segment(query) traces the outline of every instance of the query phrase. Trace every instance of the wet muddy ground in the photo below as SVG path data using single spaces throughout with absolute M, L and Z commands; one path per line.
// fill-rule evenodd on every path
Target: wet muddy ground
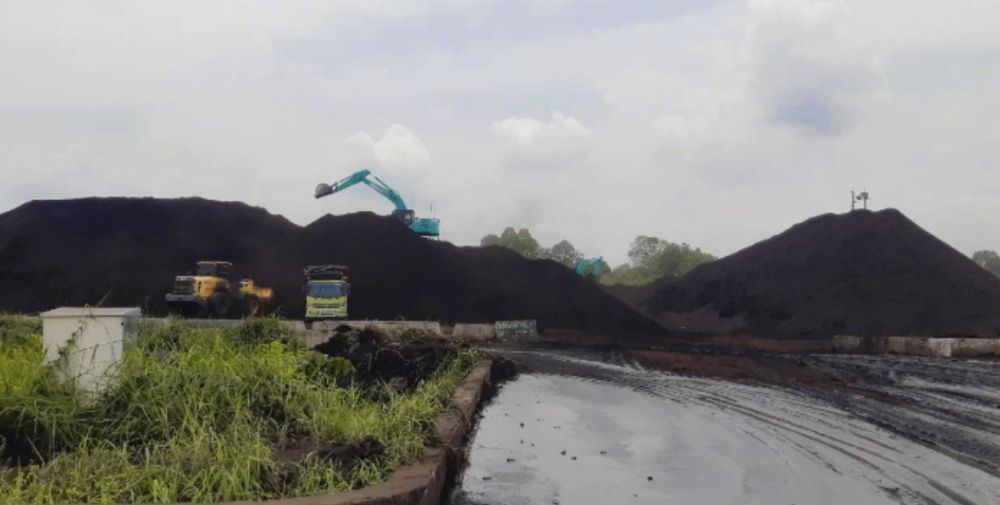
M 994 450 L 1000 445 L 996 380 L 1000 375 L 1000 365 L 992 363 L 853 356 L 817 356 L 789 358 L 793 366 L 804 369 L 802 382 L 769 384 L 754 377 L 757 371 L 741 370 L 748 378 L 734 380 L 680 375 L 644 367 L 637 358 L 615 351 L 506 351 L 523 372 L 504 386 L 485 410 L 470 448 L 469 465 L 450 498 L 453 505 L 514 504 L 844 504 L 848 503 L 981 504 L 1000 503 L 1000 482 Z

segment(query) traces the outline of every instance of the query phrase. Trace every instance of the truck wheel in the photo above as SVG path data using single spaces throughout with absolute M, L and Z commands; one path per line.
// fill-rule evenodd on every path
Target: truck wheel
M 228 316 L 232 309 L 233 301 L 231 297 L 227 293 L 217 292 L 212 295 L 209 301 L 210 308 L 213 316 L 221 318 Z
M 247 317 L 251 317 L 256 316 L 260 313 L 261 307 L 261 303 L 258 297 L 253 296 L 249 296 L 244 298 L 243 303 L 243 315 Z

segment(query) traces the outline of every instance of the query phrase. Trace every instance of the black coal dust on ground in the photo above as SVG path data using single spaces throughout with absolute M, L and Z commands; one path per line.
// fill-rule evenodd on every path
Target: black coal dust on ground
M 724 258 L 700 266 L 678 280 L 663 283 L 642 301 L 633 299 L 645 293 L 634 290 L 622 293 L 622 298 L 635 304 L 668 329 L 720 334 L 727 333 L 783 338 L 823 338 L 838 334 L 857 334 L 869 336 L 925 335 L 1000 336 L 1000 281 L 956 250 L 924 230 L 895 209 L 874 212 L 860 211 L 837 215 L 829 214 L 811 218 L 780 234 Z
M 394 219 L 365 212 L 338 216 L 327 215 L 302 228 L 284 218 L 238 202 L 220 202 L 201 199 L 91 198 L 74 200 L 33 201 L 0 215 L 0 296 L 0 310 L 32 312 L 69 304 L 141 305 L 153 314 L 164 314 L 163 294 L 170 290 L 175 275 L 189 273 L 198 259 L 232 260 L 236 275 L 254 278 L 259 285 L 275 288 L 277 301 L 291 318 L 303 316 L 303 265 L 329 263 L 350 265 L 352 287 L 350 317 L 372 319 L 423 319 L 471 323 L 524 318 L 537 319 L 541 326 L 584 330 L 657 331 L 656 325 L 568 268 L 549 260 L 528 260 L 503 247 L 461 247 L 416 236 Z

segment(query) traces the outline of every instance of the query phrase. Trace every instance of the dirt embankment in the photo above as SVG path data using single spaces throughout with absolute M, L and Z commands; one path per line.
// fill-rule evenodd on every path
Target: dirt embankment
M 890 209 L 877 212 L 859 211 L 839 215 L 829 214 L 809 219 L 776 236 L 714 262 L 702 265 L 678 280 L 658 286 L 650 297 L 639 301 L 622 297 L 655 318 L 662 326 L 675 331 L 749 335 L 773 338 L 823 338 L 838 334 L 877 336 L 931 335 L 938 336 L 1000 336 L 1000 281 L 956 250 L 916 225 L 897 210 Z
M 252 277 L 261 285 L 275 287 L 277 300 L 292 318 L 303 315 L 303 265 L 335 262 L 351 266 L 352 287 L 350 317 L 364 319 L 426 319 L 450 322 L 490 322 L 503 319 L 536 318 L 542 327 L 643 332 L 660 332 L 656 325 L 597 286 L 554 261 L 530 261 L 505 248 L 456 247 L 450 243 L 419 238 L 394 219 L 365 213 L 323 217 L 303 228 L 263 209 L 236 202 L 220 202 L 201 199 L 89 198 L 72 200 L 30 202 L 0 216 L 0 298 L 0 310 L 32 312 L 67 304 L 141 305 L 154 314 L 164 313 L 163 296 L 171 287 L 175 275 L 191 272 L 197 259 L 233 260 L 238 276 Z

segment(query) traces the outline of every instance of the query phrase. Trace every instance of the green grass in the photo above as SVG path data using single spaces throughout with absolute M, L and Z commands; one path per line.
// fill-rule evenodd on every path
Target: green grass
M 21 465 L 0 465 L 0 503 L 131 503 L 212 502 L 310 495 L 365 486 L 384 479 L 398 466 L 416 457 L 426 445 L 434 420 L 477 358 L 470 352 L 457 352 L 410 392 L 397 393 L 381 385 L 379 391 L 344 384 L 351 365 L 301 348 L 279 322 L 261 318 L 231 330 L 193 330 L 177 322 L 144 328 L 137 344 L 127 350 L 113 383 L 98 398 L 84 398 L 50 366 L 44 365 L 37 325 L 15 323 L 17 336 L 4 336 L 0 346 L 0 438 L 7 455 L 21 454 Z M 372 437 L 384 446 L 384 453 L 345 467 L 311 457 L 297 463 L 276 462 L 273 447 L 291 439 L 350 444 Z M 0 316 L 0 328 L 7 328 L 12 316 Z

